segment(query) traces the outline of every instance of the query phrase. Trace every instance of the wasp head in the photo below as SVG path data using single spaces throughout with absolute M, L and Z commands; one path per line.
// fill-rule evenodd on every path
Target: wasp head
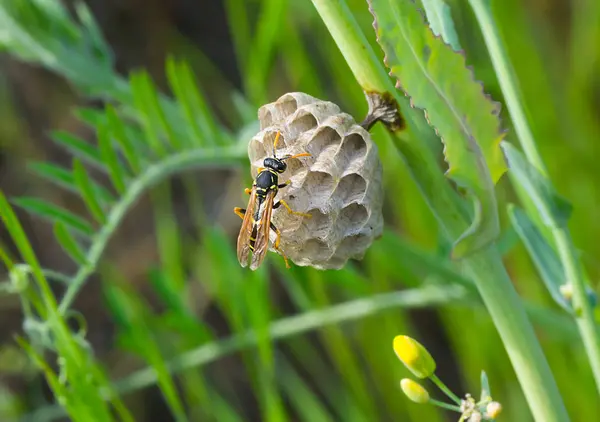
M 264 159 L 264 163 L 263 164 L 265 168 L 269 168 L 276 171 L 278 173 L 284 173 L 287 168 L 287 164 L 281 159 L 280 159 L 273 157 L 268 157 Z

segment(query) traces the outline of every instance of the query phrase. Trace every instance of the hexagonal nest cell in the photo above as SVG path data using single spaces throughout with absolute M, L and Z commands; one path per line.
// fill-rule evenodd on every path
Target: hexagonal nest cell
M 282 232 L 280 248 L 295 265 L 310 266 L 320 269 L 338 269 L 344 266 L 348 259 L 360 259 L 374 240 L 381 235 L 383 227 L 382 206 L 383 201 L 382 168 L 377 149 L 368 132 L 358 125 L 351 116 L 340 111 L 339 107 L 333 103 L 320 100 L 303 93 L 294 92 L 283 95 L 276 101 L 260 108 L 258 113 L 261 130 L 250 142 L 248 147 L 253 176 L 266 156 L 272 156 L 274 136 L 280 130 L 282 139 L 278 143 L 277 156 L 293 155 L 308 151 L 312 156 L 290 160 L 288 168 L 279 178 L 279 184 L 289 180 L 292 184 L 279 190 L 276 200 L 283 199 L 296 211 L 313 214 L 313 219 L 289 214 L 284 206 L 273 211 L 273 221 Z

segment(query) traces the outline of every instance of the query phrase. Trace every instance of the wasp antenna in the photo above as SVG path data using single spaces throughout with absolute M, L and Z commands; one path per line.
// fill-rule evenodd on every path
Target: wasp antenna
M 289 155 L 281 159 L 282 161 L 294 158 L 302 157 L 306 157 L 311 156 L 311 154 L 307 152 L 303 153 L 302 153 L 294 155 Z
M 273 148 L 273 155 L 276 159 L 276 146 L 279 140 L 281 132 L 279 131 L 278 130 L 274 141 Z

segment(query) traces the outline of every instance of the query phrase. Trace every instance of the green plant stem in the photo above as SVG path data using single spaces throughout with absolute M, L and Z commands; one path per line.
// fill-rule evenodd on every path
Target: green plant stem
M 112 208 L 107 217 L 106 223 L 93 239 L 92 244 L 86 256 L 86 264 L 80 267 L 69 285 L 59 306 L 59 312 L 64 315 L 69 308 L 88 277 L 94 272 L 109 240 L 128 211 L 146 190 L 161 181 L 174 174 L 195 168 L 228 166 L 240 163 L 245 159 L 245 152 L 238 147 L 228 147 L 226 148 L 204 149 L 185 151 L 167 157 L 163 160 L 149 167 L 130 184 L 122 197 Z
M 495 244 L 463 260 L 463 266 L 467 274 L 473 279 L 501 337 L 533 414 L 536 420 L 548 422 L 568 420 L 568 415 L 544 354 L 527 317 L 520 299 L 513 286 L 495 246 Z M 405 114 L 409 130 L 419 130 L 414 120 L 415 111 L 406 106 L 402 97 L 394 88 L 351 13 L 343 0 L 312 0 L 315 6 L 343 54 L 355 76 L 364 90 L 373 90 L 394 96 Z M 451 239 L 455 239 L 463 232 L 466 225 L 464 210 L 449 192 L 450 186 L 447 181 L 441 182 L 442 171 L 437 167 L 429 165 L 431 153 L 423 143 L 414 139 L 410 143 L 394 132 L 396 144 L 405 159 L 409 169 L 444 230 Z
M 549 177 L 538 151 L 522 105 L 524 104 L 518 91 L 516 78 L 512 70 L 508 56 L 504 49 L 496 26 L 493 17 L 489 0 L 469 0 L 480 26 L 512 120 L 522 147 L 528 159 L 544 176 Z M 576 309 L 580 310 L 580 317 L 576 318 L 577 323 L 590 363 L 598 391 L 600 392 L 600 339 L 595 324 L 593 312 L 587 298 L 585 286 L 586 282 L 567 229 L 554 220 L 552 233 L 565 273 L 565 282 L 570 282 L 573 286 L 573 296 Z
M 455 411 L 460 413 L 461 412 L 460 407 L 442 402 L 434 399 L 430 399 L 428 403 L 445 409 Z
M 390 309 L 403 308 L 417 308 L 434 306 L 450 303 L 454 304 L 462 302 L 465 298 L 466 290 L 458 286 L 435 286 L 431 285 L 422 288 L 375 295 L 370 297 L 349 301 L 323 309 L 305 312 L 301 314 L 284 318 L 270 324 L 268 328 L 270 338 L 274 341 L 297 335 L 329 325 L 361 319 Z M 254 330 L 236 334 L 228 338 L 200 346 L 183 354 L 168 362 L 167 367 L 170 372 L 179 372 L 213 362 L 225 356 L 257 344 L 258 338 Z M 115 390 L 120 394 L 125 394 L 155 384 L 158 379 L 155 369 L 150 367 L 138 371 L 115 383 Z M 64 410 L 58 406 L 48 406 L 36 410 L 30 420 L 51 420 L 64 415 Z
M 448 397 L 457 404 L 460 405 L 461 403 L 461 399 L 452 392 L 435 374 L 433 374 L 429 377 L 431 381 L 435 383 L 438 388 Z

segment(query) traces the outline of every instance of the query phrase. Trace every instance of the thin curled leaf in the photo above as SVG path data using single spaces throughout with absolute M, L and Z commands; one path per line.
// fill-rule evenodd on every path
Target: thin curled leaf
M 57 221 L 54 226 L 54 233 L 57 240 L 66 253 L 77 263 L 81 265 L 86 265 L 86 260 L 85 255 L 78 244 L 65 225 L 61 222 Z
M 109 174 L 113 184 L 118 193 L 122 193 L 125 189 L 125 183 L 126 175 L 119 160 L 119 158 L 112 144 L 107 128 L 101 125 L 98 129 L 97 133 L 100 151 L 104 161 L 107 165 L 109 170 Z
M 100 202 L 93 188 L 93 184 L 80 160 L 74 159 L 73 170 L 74 179 L 82 197 L 91 214 L 99 223 L 104 224 L 106 219 L 104 212 L 101 207 Z
M 33 162 L 27 166 L 35 173 L 41 177 L 68 191 L 78 193 L 79 191 L 75 183 L 73 175 L 71 171 L 55 164 L 43 162 Z M 106 202 L 110 202 L 114 200 L 113 196 L 102 186 L 95 184 L 94 189 L 102 201 Z
M 22 197 L 11 199 L 11 201 L 16 205 L 34 214 L 52 221 L 59 221 L 69 227 L 86 235 L 93 235 L 93 229 L 89 223 L 84 219 L 68 211 L 53 204 L 49 203 L 37 198 Z
M 497 105 L 484 94 L 481 84 L 474 80 L 472 72 L 466 68 L 464 56 L 455 52 L 439 38 L 434 35 L 424 22 L 414 3 L 409 0 L 370 0 L 370 9 L 374 17 L 378 41 L 385 54 L 385 61 L 390 70 L 390 74 L 398 79 L 398 83 L 411 99 L 413 106 L 424 109 L 429 122 L 434 127 L 444 143 L 444 155 L 449 167 L 447 174 L 472 195 L 475 206 L 475 218 L 470 228 L 455 242 L 453 257 L 461 257 L 495 240 L 499 233 L 499 226 L 495 196 L 493 190 L 494 184 L 508 170 L 499 145 L 504 135 L 501 131 Z
M 106 125 L 110 134 L 119 145 L 121 150 L 131 169 L 134 173 L 138 173 L 140 170 L 140 161 L 134 149 L 134 145 L 127 133 L 126 128 L 122 121 L 119 118 L 113 106 L 108 104 L 106 108 Z
M 68 132 L 56 131 L 51 134 L 51 138 L 57 143 L 63 147 L 73 155 L 101 169 L 106 169 L 99 150 L 95 146 L 76 136 Z

